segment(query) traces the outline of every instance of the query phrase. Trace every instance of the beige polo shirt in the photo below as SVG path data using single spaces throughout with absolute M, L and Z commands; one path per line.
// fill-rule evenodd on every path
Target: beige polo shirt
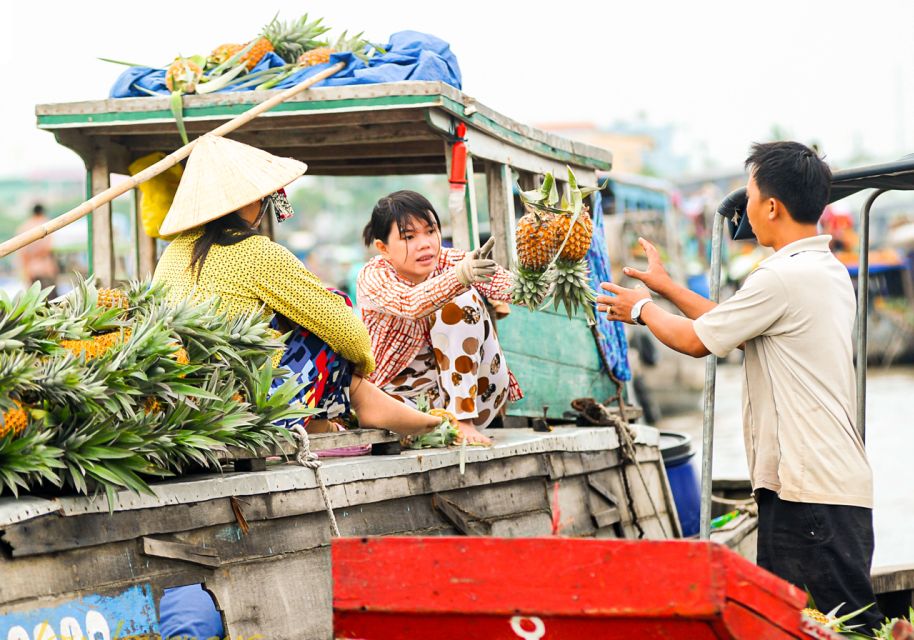
M 855 295 L 847 270 L 829 250 L 830 236 L 820 235 L 793 242 L 760 263 L 735 295 L 693 322 L 696 333 L 708 350 L 721 358 L 745 342 L 743 401 L 744 434 L 751 480 L 754 489 L 767 488 L 789 501 L 872 507 L 872 475 L 861 438 L 855 429 L 856 399 L 852 344 L 856 308 Z

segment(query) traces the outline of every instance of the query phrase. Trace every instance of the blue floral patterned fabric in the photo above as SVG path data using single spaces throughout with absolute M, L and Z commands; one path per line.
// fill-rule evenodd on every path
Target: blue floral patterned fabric
M 627 343 L 623 323 L 609 321 L 604 314 L 596 313 L 598 333 L 598 346 L 610 367 L 614 376 L 620 380 L 627 381 L 632 378 L 627 353 Z M 590 271 L 592 287 L 599 294 L 603 292 L 599 289 L 600 282 L 611 282 L 610 261 L 605 236 L 600 192 L 596 192 L 593 196 L 592 204 L 593 218 L 593 237 L 590 249 L 586 257 Z
M 298 382 L 306 385 L 295 399 L 310 408 L 318 408 L 323 411 L 312 417 L 321 418 L 332 418 L 348 415 L 350 410 L 350 399 L 349 394 L 354 368 L 353 364 L 332 350 L 325 342 L 305 328 L 296 325 L 287 341 L 287 345 L 280 362 L 280 366 L 292 372 L 287 376 L 274 379 L 271 390 L 277 389 L 288 377 L 295 377 Z M 344 298 L 351 308 L 351 300 L 343 293 L 334 289 L 329 289 Z M 275 317 L 272 326 L 279 330 Z M 292 427 L 292 421 L 287 421 L 286 427 Z

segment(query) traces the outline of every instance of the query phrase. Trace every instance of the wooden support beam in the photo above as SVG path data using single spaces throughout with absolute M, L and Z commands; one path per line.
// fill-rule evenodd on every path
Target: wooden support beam
M 98 286 L 111 287 L 114 281 L 115 265 L 112 219 L 112 208 L 110 202 L 106 202 L 95 209 L 92 214 L 92 273 L 96 277 Z M 106 147 L 94 146 L 92 150 L 91 170 L 91 178 L 92 196 L 97 195 L 107 190 L 110 185 L 110 174 Z
M 297 115 L 284 114 L 279 118 L 266 114 L 247 123 L 237 130 L 242 132 L 304 130 L 318 134 L 323 131 L 336 130 L 347 127 L 387 125 L 395 126 L 409 123 L 425 125 L 424 112 L 416 109 L 402 110 L 393 109 L 368 112 L 332 113 L 334 114 L 320 113 Z M 154 134 L 163 134 L 174 137 L 176 144 L 175 148 L 181 145 L 174 121 L 131 122 L 126 124 L 103 125 L 92 127 L 86 131 L 93 136 L 126 136 L 130 138 Z M 189 137 L 203 134 L 211 130 L 216 123 L 229 120 L 225 119 L 185 119 L 185 124 Z
M 513 266 L 516 251 L 515 240 L 515 213 L 512 174 L 511 167 L 507 164 L 488 162 L 486 166 L 486 175 L 491 234 L 495 239 L 494 255 L 496 262 L 509 269 Z

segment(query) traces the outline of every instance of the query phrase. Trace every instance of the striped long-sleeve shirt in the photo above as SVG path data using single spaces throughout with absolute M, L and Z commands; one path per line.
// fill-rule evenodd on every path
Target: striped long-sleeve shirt
M 357 300 L 370 335 L 377 368 L 368 379 L 379 386 L 386 385 L 413 361 L 422 348 L 430 344 L 429 328 L 432 314 L 459 294 L 466 292 L 468 288 L 459 282 L 454 266 L 467 255 L 463 250 L 442 247 L 435 269 L 427 280 L 417 285 L 399 275 L 393 265 L 381 255 L 373 258 L 360 271 L 357 283 Z M 478 283 L 473 286 L 488 300 L 510 301 L 512 275 L 500 267 L 490 282 Z M 510 373 L 509 400 L 517 400 L 524 397 L 516 380 Z

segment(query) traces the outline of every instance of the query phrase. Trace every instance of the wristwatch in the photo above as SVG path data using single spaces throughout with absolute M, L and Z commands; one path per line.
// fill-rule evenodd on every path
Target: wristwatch
M 643 326 L 647 324 L 641 319 L 641 313 L 644 306 L 649 303 L 653 301 L 651 297 L 647 297 L 640 300 L 633 305 L 631 309 L 631 320 L 636 323 Z

